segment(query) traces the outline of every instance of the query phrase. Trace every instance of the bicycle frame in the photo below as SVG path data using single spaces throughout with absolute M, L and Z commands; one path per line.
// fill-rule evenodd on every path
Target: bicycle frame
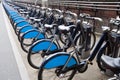
M 61 73 L 64 73 L 70 70 L 76 70 L 77 69 L 80 73 L 79 69 L 84 68 L 86 69 L 83 71 L 83 72 L 87 70 L 88 69 L 84 67 L 87 67 L 87 64 L 92 64 L 92 62 L 100 49 L 104 42 L 106 42 L 108 38 L 107 37 L 109 33 L 109 31 L 107 30 L 105 31 L 104 31 L 102 35 L 95 48 L 87 60 L 83 61 L 80 61 L 78 55 L 76 54 L 77 56 L 77 57 L 76 59 L 73 55 L 76 53 L 71 53 L 67 54 L 69 53 L 65 53 L 65 55 L 68 56 L 66 60 L 66 58 L 61 60 L 64 62 L 62 64 L 56 63 L 56 65 L 51 67 L 52 68 L 58 67 L 59 66 L 63 66 L 62 71 L 61 69 Z M 61 55 L 61 57 L 63 57 L 62 53 L 63 53 L 65 52 L 61 52 L 59 55 L 59 53 L 56 53 L 56 55 L 49 58 L 44 62 L 43 61 L 44 64 L 43 65 L 47 65 L 47 67 L 45 68 L 49 67 L 50 70 L 50 65 L 49 65 L 46 64 L 48 63 L 50 64 L 49 61 L 52 62 L 54 62 L 54 58 L 55 60 L 59 60 L 58 56 L 59 58 L 60 56 Z M 69 61 L 71 61 L 71 59 L 76 62 L 73 62 L 77 64 L 72 64 L 72 65 L 68 67 L 68 62 L 70 65 Z M 40 66 L 42 67 L 44 66 Z M 120 40 L 120 37 L 119 38 Z
M 99 50 L 105 40 L 106 36 L 108 35 L 108 31 L 104 31 L 102 35 L 95 48 L 92 53 L 88 59 L 88 62 L 92 63 L 90 62 L 93 61 Z
M 93 28 L 89 26 L 88 28 L 88 26 L 82 29 L 84 30 L 81 31 L 81 35 L 82 34 L 84 39 L 82 40 L 85 40 L 84 45 L 85 52 L 86 51 L 90 50 L 91 39 L 91 35 L 90 34 L 92 29 Z
M 89 51 L 91 49 L 90 44 L 91 46 L 91 37 L 92 27 L 89 25 L 87 25 L 83 26 L 80 21 L 79 23 L 78 21 L 77 26 L 75 29 L 75 30 L 72 35 L 73 39 L 75 39 L 76 40 L 75 43 L 77 40 L 77 37 L 78 39 L 81 34 L 83 39 L 82 41 L 83 47 L 80 49 L 85 49 L 85 51 Z
M 92 53 L 88 59 L 89 62 L 93 61 L 93 60 L 97 54 L 105 40 L 106 43 L 108 41 L 109 31 L 104 31 L 99 41 L 98 42 L 98 43 Z M 119 47 L 118 46 L 120 42 L 119 39 L 120 41 L 120 36 L 115 35 L 113 36 L 116 36 L 116 41 L 111 45 L 113 49 L 114 46 L 114 52 L 113 50 L 111 51 L 115 53 L 112 53 L 114 58 L 115 56 L 116 58 L 116 54 L 118 54 L 118 51 Z M 111 35 L 112 35 L 112 34 L 111 33 Z M 114 45 L 114 43 L 115 43 L 115 44 Z

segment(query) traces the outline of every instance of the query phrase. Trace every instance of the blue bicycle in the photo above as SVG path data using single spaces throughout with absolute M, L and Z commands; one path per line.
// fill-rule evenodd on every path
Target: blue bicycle
M 109 43 L 109 41 L 107 41 L 111 38 L 106 36 L 110 36 L 108 35 L 111 34 L 111 29 L 110 31 L 108 27 L 106 30 L 104 30 L 96 46 L 89 57 L 85 60 L 81 60 L 80 57 L 79 53 L 82 53 L 78 51 L 77 50 L 75 46 L 74 49 L 74 50 L 68 53 L 66 52 L 58 52 L 46 58 L 45 59 L 42 63 L 40 67 L 40 69 L 38 75 L 38 80 L 78 80 L 78 79 L 75 75 L 78 73 L 84 73 L 88 68 L 88 64 L 93 64 L 92 61 L 93 61 L 95 57 L 97 57 L 100 63 L 108 63 L 107 62 L 105 58 L 104 59 L 102 62 L 101 59 L 102 55 L 108 55 L 108 56 L 112 54 L 114 55 L 118 55 L 118 51 L 120 42 L 120 34 L 113 35 L 111 35 L 116 37 L 117 42 L 114 42 L 114 44 L 117 44 L 113 46 L 117 52 L 115 50 L 114 53 L 109 53 L 105 52 L 104 54 L 103 50 L 104 51 L 109 47 L 107 47 L 108 45 L 104 43 Z M 103 64 L 101 65 L 105 67 L 103 68 L 106 69 L 112 69 L 116 70 L 115 69 L 119 70 L 115 64 L 115 66 L 110 68 L 111 67 L 104 66 Z M 106 65 L 112 64 L 111 61 Z M 120 26 L 120 22 L 119 20 L 119 24 Z M 69 33 L 68 35 L 70 36 Z M 109 60 L 108 58 L 107 60 Z M 119 44 L 118 43 L 119 41 Z

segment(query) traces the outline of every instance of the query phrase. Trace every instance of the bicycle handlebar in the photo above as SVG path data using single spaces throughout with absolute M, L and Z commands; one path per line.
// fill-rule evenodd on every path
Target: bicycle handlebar
M 85 13 L 81 13 L 79 16 L 82 18 L 90 17 L 90 14 Z
M 111 18 L 110 20 L 110 24 L 113 24 L 119 27 L 120 27 L 120 19 L 115 18 L 117 19 L 113 18 Z
M 82 18 L 93 20 L 94 20 L 98 21 L 103 22 L 103 19 L 98 17 L 91 17 L 90 14 L 85 13 L 81 13 L 79 16 Z
M 96 20 L 102 22 L 103 22 L 103 19 L 98 17 L 91 17 L 91 19 Z

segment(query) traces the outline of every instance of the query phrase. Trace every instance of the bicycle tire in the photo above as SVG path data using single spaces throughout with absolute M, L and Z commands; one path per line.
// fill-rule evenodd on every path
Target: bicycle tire
M 31 26 L 24 26 L 26 27 L 22 27 L 18 32 L 18 40 L 21 41 L 21 38 L 24 33 L 30 30 L 35 29 Z
M 39 69 L 39 67 L 41 63 L 42 60 L 43 62 L 43 57 L 41 56 L 42 52 L 40 53 L 41 52 L 36 53 L 28 52 L 27 59 L 30 66 L 35 69 Z M 39 65 L 38 63 L 39 61 Z M 36 59 L 37 59 L 37 60 L 36 61 Z M 34 60 L 34 61 L 33 62 L 33 60 Z
M 27 54 L 29 50 L 29 47 L 34 43 L 27 45 L 23 44 L 22 41 L 23 43 L 23 38 L 22 38 L 20 43 L 21 47 L 23 50 L 23 52 L 24 50 Z
M 94 47 L 96 42 L 96 37 L 94 33 L 95 32 L 91 32 L 91 33 L 93 37 L 93 43 L 91 47 L 90 48 L 91 51 Z
M 21 22 L 17 24 L 14 28 L 15 34 L 18 35 L 19 30 L 23 27 L 30 25 L 26 23 L 28 22 L 23 21 L 25 22 Z M 17 25 L 24 23 L 21 27 L 21 25 L 19 26 Z
M 97 60 L 97 64 L 100 70 L 105 72 L 106 70 L 101 60 L 102 55 L 106 55 L 110 56 L 110 52 L 109 49 L 110 51 L 110 46 L 108 42 L 106 45 L 105 45 L 101 48 L 100 49 L 96 58 Z
M 38 40 L 43 39 L 45 39 L 45 35 L 41 33 L 39 33 L 39 31 L 35 29 L 31 29 L 33 30 L 30 30 L 24 33 L 21 38 L 20 45 L 21 43 L 21 47 L 27 54 L 29 50 L 29 48 L 32 44 Z M 33 34 L 31 33 L 35 31 L 37 34 L 34 35 L 30 38 L 25 39 L 24 37 L 28 34 L 28 36 L 31 34 Z M 27 42 L 28 40 L 29 42 L 30 43 Z M 41 36 L 42 34 L 42 38 Z M 28 49 L 27 50 L 27 48 L 28 48 Z
M 53 35 L 53 33 L 50 29 L 45 31 L 45 35 L 48 36 Z
M 59 38 L 63 45 L 64 44 L 65 46 L 66 42 L 66 38 L 67 34 L 66 36 L 63 32 L 62 34 L 59 34 Z
M 79 34 L 75 37 L 75 44 L 83 47 L 85 45 L 83 44 L 85 40 L 84 39 L 82 34 L 81 33 Z M 90 51 L 91 50 L 94 48 L 96 40 L 96 36 L 95 36 L 94 32 L 91 32 L 91 37 L 92 41 L 91 39 L 92 43 L 90 47 Z M 79 44 L 77 44 L 78 41 Z M 90 43 L 91 43 L 91 42 L 90 41 Z
M 38 80 L 58 80 L 59 79 L 59 80 L 74 80 L 72 79 L 73 78 L 76 72 L 78 72 L 76 70 L 71 70 L 71 71 L 69 71 L 70 73 L 67 72 L 65 73 L 64 77 L 58 77 L 57 74 L 55 73 L 57 70 L 59 70 L 60 67 L 54 68 L 56 70 L 52 72 L 52 71 L 48 71 L 48 70 L 51 70 L 51 69 L 44 69 L 44 68 L 41 68 L 39 69 L 39 73 L 38 73 Z M 45 70 L 47 70 L 48 72 L 47 72 L 44 74 Z M 51 76 L 52 73 L 56 74 L 54 76 L 53 75 Z M 45 79 L 43 77 L 45 77 Z M 65 78 L 65 79 L 62 79 Z M 42 67 L 43 67 L 43 66 Z M 62 67 L 62 66 L 61 67 Z M 53 69 L 52 70 L 53 70 Z M 50 73 L 51 72 L 51 73 Z M 68 74 L 67 73 L 68 73 Z M 67 74 L 67 75 L 66 74 Z M 67 79 L 66 78 L 67 78 Z
M 38 60 L 38 58 L 43 58 L 44 56 L 42 56 L 42 54 L 44 55 L 46 50 L 47 51 L 49 46 L 51 45 L 51 43 L 50 40 L 46 39 L 39 40 L 35 42 L 35 43 L 30 47 L 28 55 L 27 55 L 27 60 L 28 60 L 28 62 L 30 64 L 30 66 L 35 69 L 39 69 L 41 60 L 40 62 L 37 61 L 36 63 L 32 60 L 32 53 L 33 55 L 39 55 L 39 57 L 34 59 L 34 60 L 37 59 Z M 38 44 L 39 46 L 44 47 L 42 45 L 40 45 L 42 43 L 44 44 L 45 43 L 46 44 L 45 42 L 49 42 L 50 43 L 50 45 L 48 45 L 48 47 L 46 47 L 39 50 L 39 51 L 32 51 Z M 58 50 L 59 47 L 57 45 L 56 43 L 53 42 L 52 45 L 53 45 L 52 47 L 54 46 L 55 48 L 53 50 L 50 50 L 50 51 L 53 51 L 53 50 Z M 51 55 L 46 53 L 47 55 Z M 50 53 L 53 54 L 53 53 Z M 39 59 L 42 60 L 42 59 Z M 37 63 L 39 63 L 37 64 Z M 51 49 L 51 48 L 50 48 Z M 44 53 L 43 53 L 44 52 Z

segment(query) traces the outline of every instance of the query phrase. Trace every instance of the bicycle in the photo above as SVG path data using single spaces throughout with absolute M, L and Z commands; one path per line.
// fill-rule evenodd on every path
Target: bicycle
M 112 24 L 112 26 L 117 26 L 117 27 L 116 31 L 114 28 L 113 30 L 111 26 L 112 31 L 111 29 L 109 33 L 108 31 L 106 38 L 106 41 L 102 47 L 101 48 L 98 54 L 97 61 L 98 66 L 101 70 L 105 72 L 106 71 L 103 66 L 101 62 L 101 58 L 99 58 L 103 55 L 100 53 L 104 53 L 104 54 L 112 57 L 115 58 L 120 56 L 118 53 L 119 53 L 119 43 L 120 41 L 119 42 L 120 38 L 119 34 L 120 36 L 119 32 L 120 24 L 120 20 L 117 20 L 113 18 L 110 20 L 110 24 Z
M 50 16 L 53 16 L 49 19 L 47 19 L 48 21 L 52 19 L 53 19 L 52 23 L 51 24 L 47 24 L 47 23 L 44 25 L 41 24 L 41 26 L 45 27 L 44 28 L 42 32 L 41 32 L 38 30 L 33 30 L 35 29 L 29 30 L 22 35 L 21 38 L 21 46 L 24 51 L 28 53 L 28 50 L 30 49 L 26 49 L 26 47 L 30 47 L 33 43 L 40 39 L 44 39 L 47 38 L 45 39 L 50 38 L 47 36 L 51 36 L 45 33 L 48 33 L 50 30 L 52 36 L 54 32 L 53 30 L 52 32 L 52 28 L 54 31 L 54 28 L 52 27 L 57 26 L 55 24 L 59 25 L 60 24 L 63 24 L 61 22 L 57 21 L 56 23 L 53 15 Z M 41 35 L 44 35 L 44 37 L 41 37 Z M 25 29 L 27 28 L 26 26 Z M 29 26 L 28 28 L 30 28 Z M 34 32 L 34 36 L 33 34 Z M 46 21 L 46 20 L 45 19 L 45 21 Z M 23 29 L 24 31 L 24 28 Z M 37 31 L 37 32 L 36 33 L 36 31 Z M 36 34 L 38 35 L 35 35 Z M 28 42 L 29 42 L 29 43 L 28 44 Z M 59 22 L 59 24 L 58 23 Z
M 119 80 L 120 78 L 120 62 L 119 64 L 120 58 L 113 58 L 105 55 L 101 57 L 102 62 L 104 66 L 105 67 L 107 67 L 105 68 L 111 70 L 114 75 L 113 77 L 108 79 L 109 80 Z
M 52 30 L 54 30 L 53 33 L 53 37 L 49 39 L 43 39 L 36 41 L 38 42 L 33 43 L 33 44 L 29 50 L 28 57 L 27 55 L 28 62 L 33 68 L 38 69 L 39 69 L 39 65 L 42 58 L 43 57 L 44 57 L 53 53 L 54 52 L 62 51 L 66 51 L 67 47 L 66 49 L 66 45 L 62 48 L 60 44 L 59 43 L 59 37 L 58 39 L 59 34 L 59 30 L 57 30 L 57 28 L 58 24 L 55 26 L 49 28 L 56 28 Z M 75 27 L 72 25 L 70 26 L 68 27 Z M 37 58 L 34 58 L 34 55 L 36 57 L 37 55 Z M 34 60 L 38 59 L 37 60 L 37 61 Z
M 77 19 L 77 14 L 74 13 L 70 11 L 65 11 L 67 12 L 63 12 L 63 18 L 64 16 L 63 22 L 64 20 L 64 25 L 61 26 L 63 26 L 76 25 Z M 66 36 L 67 38 L 66 34 L 59 34 L 59 38 L 62 43 L 65 44 L 66 44 Z M 72 32 L 75 30 L 71 30 L 71 35 L 72 33 Z
M 94 60 L 95 56 L 100 57 L 102 56 L 99 56 L 99 54 L 103 54 L 104 53 L 100 52 L 99 51 L 104 43 L 104 41 L 107 42 L 105 39 L 106 39 L 106 37 L 110 32 L 109 30 L 105 30 L 102 34 L 96 46 L 89 57 L 85 60 L 82 61 L 79 57 L 78 53 L 77 55 L 76 52 L 73 51 L 68 53 L 66 52 L 59 52 L 52 55 L 46 58 L 42 63 L 39 68 L 40 68 L 39 71 L 38 76 L 38 80 L 50 80 L 51 78 L 51 80 L 55 79 L 53 80 L 57 79 L 55 80 L 66 78 L 65 80 L 73 80 L 73 78 L 77 72 L 79 73 L 83 73 L 87 70 L 88 66 L 88 64 L 92 64 L 90 65 L 94 64 L 91 62 Z M 48 72 L 49 74 L 50 75 L 46 75 Z M 70 71 L 72 73 L 69 73 Z M 67 74 L 68 72 L 68 75 L 65 74 Z M 45 72 L 45 74 L 43 73 Z M 50 76 L 51 75 L 53 76 Z
M 87 58 L 87 56 L 89 56 L 89 51 L 92 50 L 93 46 L 94 47 L 96 41 L 96 37 L 94 31 L 93 32 L 93 27 L 90 23 L 89 21 L 92 20 L 96 20 L 100 21 L 98 19 L 100 18 L 87 16 L 90 14 L 84 14 L 86 13 L 82 14 L 84 13 L 81 14 L 79 15 L 83 17 L 81 18 L 88 19 L 86 20 L 88 21 L 84 20 L 80 19 L 82 20 L 77 20 L 76 28 L 73 30 L 71 32 L 72 37 L 75 41 L 76 46 L 78 46 L 80 51 L 85 53 L 82 54 L 81 53 L 82 58 Z M 69 47 L 71 44 L 71 42 L 69 42 Z M 64 40 L 64 44 L 65 42 L 65 40 L 63 39 L 61 40 Z M 65 33 L 63 36 L 62 34 L 63 38 L 65 34 L 66 37 Z M 88 55 L 86 55 L 87 53 Z M 85 54 L 85 57 L 84 55 Z

